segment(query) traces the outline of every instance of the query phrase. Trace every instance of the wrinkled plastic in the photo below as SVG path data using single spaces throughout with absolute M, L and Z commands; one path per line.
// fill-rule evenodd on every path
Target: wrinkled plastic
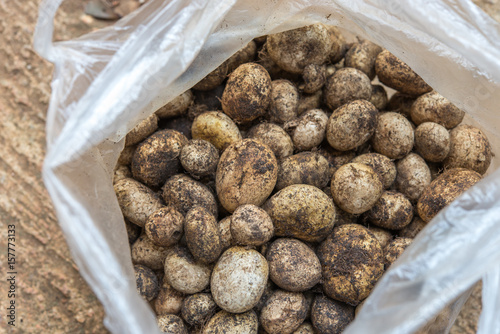
M 500 26 L 467 0 L 416 1 L 350 0 L 330 2 L 320 0 L 272 1 L 150 0 L 137 11 L 109 27 L 70 41 L 52 43 L 53 17 L 62 0 L 46 0 L 41 3 L 35 38 L 35 48 L 41 55 L 55 64 L 52 93 L 47 119 L 47 154 L 43 171 L 44 181 L 53 201 L 62 228 L 80 271 L 106 309 L 105 325 L 114 333 L 158 333 L 152 311 L 137 293 L 123 219 L 112 186 L 112 173 L 126 133 L 158 108 L 193 85 L 253 38 L 318 22 L 340 26 L 383 46 L 405 61 L 438 91 L 464 110 L 487 132 L 498 157 L 499 142 L 500 70 Z M 500 169 L 475 186 L 435 218 L 379 282 L 357 318 L 345 333 L 412 333 L 431 319 L 446 305 L 455 300 L 455 316 L 471 286 L 483 277 L 483 310 L 479 326 L 479 333 L 499 333 L 500 311 Z M 495 170 L 498 165 L 496 158 L 490 170 Z

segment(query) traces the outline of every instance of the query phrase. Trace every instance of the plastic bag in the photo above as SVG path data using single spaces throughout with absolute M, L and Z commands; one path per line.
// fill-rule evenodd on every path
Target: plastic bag
M 151 0 L 135 12 L 109 27 L 70 41 L 52 43 L 53 17 L 62 0 L 46 0 L 41 3 L 35 38 L 35 49 L 44 57 L 55 64 L 52 93 L 47 119 L 47 154 L 43 171 L 44 181 L 54 203 L 60 224 L 81 273 L 103 304 L 107 314 L 105 324 L 113 333 L 158 333 L 153 313 L 137 293 L 123 219 L 112 186 L 112 173 L 126 133 L 158 108 L 193 85 L 254 37 L 320 22 L 343 27 L 388 49 L 407 63 L 438 91 L 464 110 L 485 129 L 498 156 L 500 120 L 496 109 L 500 106 L 500 26 L 467 0 L 415 1 L 350 0 L 329 2 L 319 0 L 273 1 Z M 479 326 L 479 333 L 498 333 L 500 329 L 500 195 L 500 171 L 496 171 L 476 185 L 433 220 L 377 285 L 362 311 L 345 333 L 410 333 L 422 326 L 447 304 L 457 299 L 455 312 L 464 300 L 463 293 L 483 277 L 483 310 Z M 495 160 L 490 170 L 495 170 L 499 163 Z

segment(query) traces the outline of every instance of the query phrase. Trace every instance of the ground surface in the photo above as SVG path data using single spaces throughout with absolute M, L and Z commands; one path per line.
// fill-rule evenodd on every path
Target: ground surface
M 0 0 L 0 71 L 0 188 L 0 247 L 0 262 L 2 270 L 0 285 L 0 332 L 19 333 L 106 333 L 103 323 L 104 312 L 99 302 L 79 274 L 72 260 L 59 227 L 49 198 L 41 178 L 41 171 L 45 149 L 45 118 L 50 96 L 51 64 L 41 59 L 32 49 L 32 38 L 38 11 L 39 0 L 10 1 Z M 82 14 L 82 1 L 69 1 L 58 11 L 55 40 L 64 40 L 107 25 Z M 9 225 L 15 225 L 15 284 L 16 328 L 6 325 L 5 312 L 11 299 L 7 296 L 10 286 L 4 277 L 7 273 L 7 237 Z M 480 308 L 480 288 L 476 288 L 471 298 L 453 328 L 452 333 L 474 333 Z M 491 16 L 500 21 L 500 3 L 496 0 L 475 1 L 488 11 Z
M 101 305 L 81 277 L 72 260 L 63 236 L 58 226 L 54 212 L 41 178 L 41 171 L 45 150 L 45 118 L 50 96 L 51 64 L 42 60 L 32 49 L 32 37 L 38 12 L 38 0 L 2 1 L 0 3 L 0 60 L 0 158 L 0 250 L 0 260 L 2 271 L 0 287 L 0 332 L 27 333 L 104 333 L 105 329 L 102 323 L 104 314 Z M 9 288 L 5 279 L 7 264 L 7 225 L 15 225 L 16 285 L 16 327 L 6 326 L 5 311 L 10 300 L 7 295 Z M 56 34 L 56 38 L 63 39 L 72 34 L 90 31 L 91 27 L 80 21 L 81 9 L 66 6 L 60 11 L 59 20 L 71 23 L 71 29 Z

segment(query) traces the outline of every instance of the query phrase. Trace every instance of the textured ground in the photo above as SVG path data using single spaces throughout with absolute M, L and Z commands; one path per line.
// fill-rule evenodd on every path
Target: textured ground
M 100 304 L 79 274 L 74 264 L 56 220 L 54 212 L 41 178 L 41 169 L 45 152 L 45 120 L 50 94 L 51 65 L 36 55 L 32 48 L 32 37 L 38 11 L 39 0 L 10 1 L 0 0 L 0 60 L 0 179 L 0 248 L 0 262 L 3 276 L 0 282 L 0 332 L 15 333 L 106 333 L 102 323 L 104 314 Z M 65 3 L 58 13 L 55 40 L 64 40 L 107 25 L 82 14 L 82 2 L 73 0 Z M 6 326 L 5 311 L 9 302 L 7 295 L 10 286 L 3 277 L 7 275 L 7 243 L 8 225 L 15 225 L 16 327 Z M 451 333 L 474 333 L 480 308 L 480 288 L 476 288 Z M 488 11 L 491 16 L 500 21 L 500 3 L 496 0 L 475 1 Z
M 2 1 L 0 3 L 0 60 L 0 138 L 0 226 L 0 260 L 2 271 L 0 287 L 0 332 L 25 333 L 104 333 L 102 307 L 80 275 L 72 260 L 41 178 L 41 169 L 45 152 L 45 119 L 50 95 L 51 65 L 40 58 L 32 49 L 32 37 L 38 12 L 38 0 Z M 6 326 L 5 311 L 10 300 L 7 295 L 6 269 L 7 227 L 15 224 L 16 284 L 16 327 Z M 72 28 L 56 34 L 56 38 L 65 39 L 71 34 L 90 31 L 91 27 L 79 19 L 73 6 L 65 6 L 60 12 L 59 21 L 66 21 Z

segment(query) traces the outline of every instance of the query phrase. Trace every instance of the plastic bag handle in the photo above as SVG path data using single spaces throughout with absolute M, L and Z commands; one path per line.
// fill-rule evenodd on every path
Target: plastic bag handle
M 55 58 L 53 43 L 52 41 L 54 28 L 54 21 L 55 15 L 63 0 L 42 0 L 41 5 L 40 3 L 38 18 L 34 34 L 34 48 L 38 53 L 39 55 L 52 62 L 54 62 Z

